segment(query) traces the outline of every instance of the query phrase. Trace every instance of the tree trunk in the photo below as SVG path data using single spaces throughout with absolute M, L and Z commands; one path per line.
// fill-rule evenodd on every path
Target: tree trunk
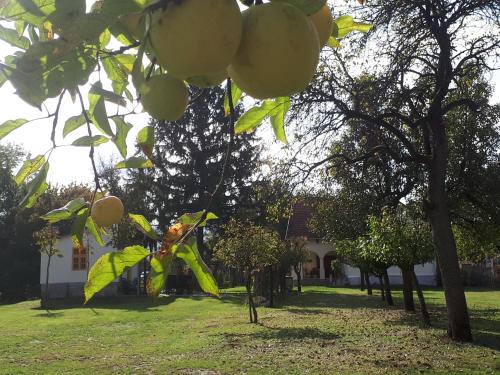
M 46 269 L 45 289 L 45 294 L 44 298 L 42 302 L 42 307 L 44 308 L 48 308 L 49 304 L 50 297 L 49 293 L 49 275 L 51 259 L 51 256 L 48 256 L 47 268 Z
M 143 294 L 146 295 L 147 295 L 147 285 L 148 273 L 147 264 L 149 264 L 145 261 L 142 262 L 144 269 L 144 273 L 143 290 Z
M 385 296 L 384 285 L 383 280 L 381 276 L 379 276 L 379 281 L 381 293 L 381 297 L 382 301 L 385 301 Z
M 247 293 L 249 310 L 249 314 L 250 322 L 253 323 L 257 321 L 254 321 L 254 315 L 253 313 L 255 308 L 253 302 L 251 287 L 251 278 L 250 273 L 248 273 L 245 284 Z
M 287 292 L 286 276 L 286 272 L 284 271 L 283 270 L 281 277 L 281 292 L 282 296 L 286 296 Z
M 402 267 L 403 290 L 403 297 L 404 307 L 405 311 L 415 312 L 415 308 L 413 296 L 413 283 L 412 281 L 414 272 L 413 267 L 403 268 Z
M 423 320 L 425 325 L 427 326 L 431 326 L 430 320 L 430 316 L 427 309 L 425 299 L 417 277 L 413 269 L 412 276 L 413 280 L 418 297 L 421 311 Z
M 269 303 L 269 307 L 274 307 L 274 273 L 273 266 L 270 266 L 269 269 L 270 275 L 269 273 L 270 279 L 270 287 L 269 291 L 270 295 Z
M 391 291 L 389 276 L 388 275 L 387 270 L 384 270 L 383 274 L 385 290 L 386 294 L 386 301 L 389 306 L 393 306 L 394 304 Z
M 294 266 L 294 272 L 296 273 L 297 277 L 297 287 L 299 294 L 301 291 L 301 271 L 299 266 L 297 265 L 298 266 Z
M 253 323 L 258 323 L 258 319 L 257 310 L 255 305 L 255 301 L 254 303 L 253 298 L 251 298 L 251 304 L 253 315 Z
M 361 277 L 360 290 L 363 291 L 365 290 L 365 277 L 364 279 L 365 272 L 361 270 L 360 271 L 361 273 Z
M 368 272 L 365 272 L 365 276 L 367 292 L 368 295 L 372 295 L 372 288 L 370 280 L 370 277 Z
M 448 314 L 448 334 L 453 340 L 462 341 L 471 341 L 472 337 L 468 311 L 463 284 L 461 277 L 456 245 L 452 230 L 448 206 L 445 182 L 448 153 L 447 137 L 443 123 L 432 123 L 433 135 L 433 153 L 429 168 L 428 187 L 428 202 L 426 202 L 426 208 L 431 224 L 433 241 L 435 246 L 441 273 Z

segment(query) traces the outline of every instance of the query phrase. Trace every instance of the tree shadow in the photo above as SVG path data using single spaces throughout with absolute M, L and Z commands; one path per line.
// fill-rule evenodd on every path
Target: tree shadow
M 296 308 L 287 308 L 286 311 L 293 314 L 298 315 L 303 315 L 307 316 L 314 315 L 320 315 L 328 313 L 324 310 L 320 309 Z
M 277 300 L 277 306 L 289 309 L 292 308 L 300 308 L 302 311 L 304 307 L 313 308 L 336 308 L 363 309 L 370 308 L 379 309 L 387 306 L 385 302 L 381 300 L 379 295 L 345 294 L 335 292 L 335 288 L 331 288 L 331 290 L 325 291 L 305 291 L 293 297 L 279 297 Z
M 51 318 L 55 318 L 60 317 L 64 315 L 62 312 L 52 312 L 48 310 L 47 309 L 45 313 L 40 313 L 35 315 L 36 317 Z
M 473 342 L 468 344 L 496 350 L 500 350 L 500 309 L 488 308 L 490 309 L 476 309 L 469 309 L 473 338 Z M 444 337 L 448 340 L 446 335 L 448 318 L 447 317 L 447 309 L 443 306 L 430 305 L 429 312 L 431 316 L 431 320 L 432 328 L 440 329 L 444 331 Z M 420 311 L 417 310 L 415 314 L 403 314 L 400 319 L 394 320 L 388 320 L 384 323 L 391 326 L 413 326 L 421 328 L 426 328 L 423 324 L 421 318 Z
M 88 308 L 95 312 L 94 313 L 99 314 L 98 310 L 109 309 L 114 310 L 125 310 L 145 312 L 151 312 L 160 311 L 160 307 L 169 305 L 177 300 L 187 299 L 192 300 L 199 301 L 207 299 L 217 299 L 208 295 L 196 294 L 198 295 L 163 295 L 156 299 L 146 296 L 126 296 L 98 297 L 93 299 L 86 304 L 83 303 L 83 299 L 79 298 L 65 299 L 55 299 L 50 302 L 50 311 L 61 311 L 75 309 Z M 219 302 L 245 305 L 244 294 L 238 293 L 227 293 L 217 300 L 221 301 Z M 31 308 L 32 310 L 47 311 L 40 306 Z
M 225 339 L 230 342 L 259 340 L 270 341 L 284 342 L 288 343 L 292 341 L 297 342 L 302 342 L 311 340 L 320 341 L 332 341 L 343 337 L 333 332 L 324 331 L 315 327 L 269 327 L 262 324 L 259 325 L 265 329 L 256 332 L 244 333 L 223 333 Z

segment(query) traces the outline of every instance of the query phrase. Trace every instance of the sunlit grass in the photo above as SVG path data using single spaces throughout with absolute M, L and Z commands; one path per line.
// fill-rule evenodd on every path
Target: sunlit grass
M 51 311 L 40 310 L 38 300 L 0 307 L 0 374 L 122 373 L 131 374 L 155 373 L 160 374 L 276 373 L 291 374 L 314 373 L 319 374 L 342 373 L 378 374 L 391 373 L 498 373 L 500 369 L 500 291 L 476 290 L 467 292 L 476 340 L 475 344 L 460 344 L 449 341 L 445 334 L 445 314 L 442 291 L 426 290 L 435 327 L 428 330 L 421 326 L 418 314 L 408 314 L 397 308 L 387 309 L 377 294 L 370 297 L 354 288 L 306 287 L 302 295 L 291 295 L 279 302 L 279 308 L 259 308 L 261 322 L 258 326 L 249 323 L 243 295 L 232 289 L 222 299 L 202 298 L 164 297 L 156 305 L 146 298 L 123 298 L 95 301 L 88 307 L 70 303 L 59 304 Z M 396 303 L 400 304 L 401 293 L 396 291 Z

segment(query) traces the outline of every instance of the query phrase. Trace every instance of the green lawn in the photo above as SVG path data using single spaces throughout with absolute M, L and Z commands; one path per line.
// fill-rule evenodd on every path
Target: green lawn
M 157 306 L 147 299 L 127 298 L 92 302 L 90 307 L 62 305 L 49 313 L 38 308 L 38 300 L 0 307 L 0 374 L 124 373 L 129 374 L 213 374 L 236 373 L 330 374 L 438 373 L 500 373 L 500 291 L 472 290 L 467 293 L 476 340 L 474 344 L 460 344 L 449 341 L 444 334 L 443 292 L 431 290 L 425 291 L 436 328 L 422 329 L 418 314 L 408 314 L 397 308 L 386 309 L 377 295 L 370 297 L 354 288 L 307 287 L 301 296 L 292 295 L 282 301 L 279 308 L 259 308 L 261 325 L 248 324 L 247 310 L 241 294 L 234 289 L 220 300 L 209 298 L 182 298 L 164 297 Z M 396 292 L 396 303 L 401 304 L 401 294 Z

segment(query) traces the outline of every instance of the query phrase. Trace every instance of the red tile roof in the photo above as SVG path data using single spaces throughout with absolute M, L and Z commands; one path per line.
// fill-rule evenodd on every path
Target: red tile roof
M 287 231 L 285 238 L 287 239 L 297 237 L 302 237 L 315 238 L 314 236 L 308 228 L 308 223 L 312 215 L 313 210 L 311 206 L 303 202 L 298 202 L 292 207 L 290 217 L 288 221 Z

